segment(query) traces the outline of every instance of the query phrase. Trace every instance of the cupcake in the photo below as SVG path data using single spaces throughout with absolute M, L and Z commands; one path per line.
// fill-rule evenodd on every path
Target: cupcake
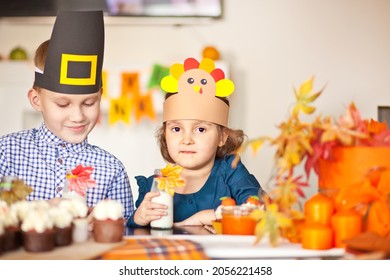
M 15 212 L 19 222 L 21 224 L 28 212 L 29 213 L 34 207 L 34 203 L 27 201 L 19 201 L 12 204 L 11 204 L 10 208 L 12 212 Z
M 55 241 L 55 232 L 52 220 L 48 212 L 42 209 L 35 209 L 26 215 L 22 223 L 21 227 L 23 239 L 23 245 L 26 251 L 33 252 L 40 252 L 49 251 L 54 249 Z
M 4 227 L 0 216 L 0 255 L 1 255 L 3 251 L 4 239 L 4 234 L 5 232 Z
M 99 202 L 95 207 L 92 213 L 94 221 L 93 222 L 93 236 L 95 241 L 103 243 L 120 242 L 123 237 L 124 228 L 123 207 L 119 201 L 106 199 Z
M 72 215 L 67 209 L 58 207 L 52 207 L 49 212 L 50 216 L 53 221 L 53 223 L 55 231 L 55 245 L 58 246 L 66 246 L 71 244 L 72 242 L 72 225 L 73 217 Z
M 77 199 L 62 199 L 58 205 L 59 209 L 60 208 L 66 209 L 73 217 L 72 224 L 72 236 L 73 242 L 77 243 L 81 243 L 87 241 L 89 237 L 89 222 L 87 218 L 88 210 L 87 205 L 83 202 Z
M 0 219 L 2 220 L 4 228 L 4 236 L 3 251 L 8 251 L 18 249 L 21 245 L 21 235 L 18 217 L 16 212 L 9 207 L 4 201 L 0 201 Z

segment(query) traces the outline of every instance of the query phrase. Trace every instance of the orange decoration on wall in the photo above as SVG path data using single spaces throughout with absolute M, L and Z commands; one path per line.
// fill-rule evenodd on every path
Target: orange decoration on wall
M 334 211 L 334 204 L 332 199 L 321 193 L 317 193 L 305 202 L 304 207 L 304 211 L 306 222 L 307 224 L 313 223 L 317 223 L 325 225 L 330 225 L 332 215 Z
M 345 240 L 352 238 L 356 236 L 362 232 L 362 216 L 357 212 L 353 210 L 341 210 L 332 215 L 331 222 L 332 228 L 334 232 L 334 246 L 338 248 L 345 247 L 344 239 Z
M 123 73 L 122 74 L 122 85 L 121 94 L 122 96 L 126 96 L 130 98 L 134 95 L 138 95 L 140 92 L 139 78 L 139 74 L 134 72 L 125 72 Z
M 147 94 L 143 95 L 138 94 L 133 96 L 134 104 L 134 108 L 135 118 L 138 123 L 144 117 L 154 120 L 156 119 L 156 115 L 153 104 L 152 94 L 153 93 L 149 92 Z
M 306 249 L 321 250 L 326 250 L 332 248 L 333 244 L 333 233 L 331 227 L 329 226 L 318 224 L 305 224 L 302 229 L 302 248 Z

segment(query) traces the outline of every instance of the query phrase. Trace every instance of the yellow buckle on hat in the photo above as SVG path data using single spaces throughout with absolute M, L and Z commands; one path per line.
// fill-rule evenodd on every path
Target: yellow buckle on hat
M 95 85 L 96 81 L 97 59 L 97 55 L 78 55 L 66 54 L 62 54 L 60 74 L 60 82 L 61 84 L 72 85 Z M 90 75 L 88 78 L 70 78 L 67 76 L 68 72 L 68 64 L 70 61 L 75 62 L 91 62 Z

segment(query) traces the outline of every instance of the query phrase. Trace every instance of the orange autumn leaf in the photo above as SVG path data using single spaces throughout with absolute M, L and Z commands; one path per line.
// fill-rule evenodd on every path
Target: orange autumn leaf
M 377 187 L 380 180 L 381 180 L 383 173 L 387 171 L 387 168 L 382 166 L 378 167 L 371 168 L 367 173 L 366 176 L 369 179 L 372 186 Z
M 388 197 L 390 194 L 390 170 L 388 169 L 384 169 L 381 173 L 377 184 L 377 188 L 380 193 L 382 193 L 384 197 Z
M 390 211 L 387 205 L 387 203 L 379 201 L 374 201 L 369 208 L 368 213 L 366 225 L 366 230 L 370 232 L 373 232 L 383 237 L 388 236 L 390 232 Z
M 376 121 L 372 119 L 370 119 L 370 121 L 367 126 L 368 126 L 368 132 L 375 135 L 380 133 L 386 130 L 387 128 L 386 122 L 383 123 Z
M 161 174 L 161 176 L 160 176 L 156 179 L 158 183 L 157 186 L 159 190 L 162 190 L 173 196 L 175 191 L 175 188 L 179 187 L 183 187 L 185 186 L 185 182 L 184 180 L 180 178 L 180 173 L 182 172 L 183 168 L 180 166 L 169 164 L 167 164 L 166 167 L 160 170 Z
M 376 200 L 380 198 L 380 195 L 376 189 L 371 186 L 369 180 L 365 180 L 362 184 L 356 184 L 348 187 L 344 187 L 340 189 L 335 199 L 335 204 L 338 209 L 351 209 L 361 204 L 366 204 Z

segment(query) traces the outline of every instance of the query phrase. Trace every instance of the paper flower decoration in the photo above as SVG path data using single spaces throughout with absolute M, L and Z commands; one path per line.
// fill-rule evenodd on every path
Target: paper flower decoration
M 183 168 L 180 166 L 175 166 L 169 163 L 166 167 L 160 170 L 161 174 L 161 175 L 156 178 L 157 183 L 157 187 L 160 191 L 164 191 L 173 196 L 175 191 L 175 188 L 185 186 L 185 182 L 184 180 L 180 178 L 180 173 L 182 172 Z
M 89 166 L 83 167 L 80 163 L 76 168 L 71 171 L 71 173 L 66 175 L 66 179 L 68 180 L 68 187 L 69 191 L 74 191 L 79 194 L 79 195 L 84 197 L 86 194 L 86 190 L 87 188 L 91 188 L 96 186 L 96 182 L 95 180 L 90 178 L 91 175 L 94 169 L 94 168 Z

